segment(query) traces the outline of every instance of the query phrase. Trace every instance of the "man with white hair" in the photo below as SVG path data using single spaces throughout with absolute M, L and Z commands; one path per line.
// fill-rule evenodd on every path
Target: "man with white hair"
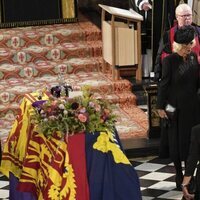
M 173 52 L 173 45 L 172 45 L 174 41 L 174 35 L 177 29 L 184 26 L 188 25 L 192 25 L 192 11 L 191 7 L 187 4 L 183 3 L 178 5 L 175 11 L 177 22 L 177 24 L 164 34 L 163 38 L 161 39 L 157 55 L 155 65 L 154 71 L 155 73 L 155 81 L 159 81 L 161 77 L 162 71 L 162 59 Z M 200 36 L 200 31 L 199 27 L 195 26 L 193 26 L 195 30 L 195 36 L 196 46 L 191 50 L 196 53 L 198 57 L 198 61 L 200 62 L 200 44 L 199 40 Z

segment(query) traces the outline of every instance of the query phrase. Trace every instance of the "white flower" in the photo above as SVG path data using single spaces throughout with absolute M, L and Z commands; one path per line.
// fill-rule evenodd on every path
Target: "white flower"
M 62 104 L 59 104 L 58 108 L 59 106 L 59 110 L 60 109 L 64 110 L 65 108 L 66 107 Z
M 56 118 L 56 116 L 52 115 L 53 116 L 49 116 L 50 121 L 51 120 L 55 120 Z
M 43 121 L 46 122 L 49 120 L 46 118 L 45 117 Z
M 65 114 L 63 115 L 65 115 L 69 114 L 68 113 L 67 109 L 66 111 L 65 109 L 63 113 Z

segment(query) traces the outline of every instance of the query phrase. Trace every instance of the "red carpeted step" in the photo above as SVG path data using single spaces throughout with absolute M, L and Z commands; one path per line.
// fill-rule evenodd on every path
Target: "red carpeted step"
M 93 57 L 97 57 L 102 56 L 102 42 L 100 41 L 88 41 L 90 42 L 65 43 L 52 46 L 49 47 L 45 46 L 45 47 L 38 45 L 33 45 L 19 49 L 15 50 L 16 49 L 4 48 L 0 48 L 0 57 L 1 63 L 20 64 L 26 64 L 40 60 L 47 61 L 52 61 L 67 60 L 75 58 Z
M 115 113 L 116 113 L 118 117 L 116 125 L 116 129 L 118 130 L 119 135 L 121 139 L 140 138 L 147 138 L 148 124 L 148 119 L 146 113 L 145 113 L 139 108 L 135 105 L 132 105 L 131 104 L 122 106 L 121 107 L 116 109 Z
M 12 64 L 1 61 L 0 62 L 0 80 L 5 80 L 13 78 L 28 78 L 28 79 L 37 77 L 41 77 L 49 74 L 57 76 L 59 73 L 68 74 L 74 74 L 82 72 L 95 72 L 99 71 L 102 67 L 102 58 L 100 57 L 94 57 L 90 58 L 86 57 L 87 58 L 75 58 L 56 61 L 46 61 L 40 60 L 26 64 Z
M 23 47 L 30 47 L 28 46 L 33 45 L 50 46 L 56 44 L 60 44 L 68 42 L 92 41 L 96 41 L 101 40 L 101 31 L 95 26 L 92 23 L 88 22 L 78 22 L 80 23 L 64 24 L 60 24 L 40 26 L 25 27 L 5 29 L 0 29 L 0 48 L 5 48 L 7 47 L 17 49 Z
M 85 73 L 81 72 L 74 74 L 74 73 L 67 75 L 66 73 L 64 77 L 65 82 L 70 84 L 75 88 L 81 89 L 82 86 L 87 85 L 91 86 L 93 91 L 100 94 L 104 98 L 110 99 L 114 103 L 125 103 L 127 100 L 127 103 L 136 104 L 136 97 L 131 91 L 131 85 L 129 81 L 121 79 L 121 80 L 113 82 L 109 77 L 102 73 L 98 72 L 91 72 Z M 2 80 L 0 82 L 0 102 L 3 104 L 8 104 L 16 102 L 16 103 L 20 103 L 21 99 L 23 98 L 24 94 L 33 92 L 41 89 L 46 87 L 50 88 L 53 86 L 58 85 L 58 76 L 53 76 L 47 73 L 46 75 L 39 77 L 31 78 L 33 77 L 27 78 L 13 78 Z
M 22 99 L 26 93 L 30 93 L 33 91 L 36 91 L 36 89 L 33 89 L 31 88 L 33 87 L 24 86 L 18 87 L 20 86 L 16 86 L 12 88 L 14 89 L 13 90 L 9 89 L 6 90 L 0 94 L 0 103 L 1 101 L 0 112 L 1 112 L 0 116 L 2 115 L 6 115 L 10 112 L 15 113 L 19 110 L 19 106 Z M 122 94 L 116 93 L 104 94 L 102 90 L 101 92 L 97 93 L 96 97 L 106 99 L 110 102 L 116 105 L 136 105 L 136 96 L 130 92 L 125 92 Z M 37 88 L 38 90 L 43 87 L 42 86 L 41 86 Z M 24 90 L 25 88 L 26 92 L 24 94 Z M 21 88 L 21 90 L 17 90 L 20 88 Z M 32 89 L 32 91 L 30 91 L 31 89 Z

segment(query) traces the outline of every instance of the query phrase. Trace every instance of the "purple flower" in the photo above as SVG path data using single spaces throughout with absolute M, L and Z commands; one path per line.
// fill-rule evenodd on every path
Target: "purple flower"
M 33 103 L 32 104 L 33 107 L 35 108 L 39 108 L 48 100 L 39 100 L 41 101 L 36 101 Z

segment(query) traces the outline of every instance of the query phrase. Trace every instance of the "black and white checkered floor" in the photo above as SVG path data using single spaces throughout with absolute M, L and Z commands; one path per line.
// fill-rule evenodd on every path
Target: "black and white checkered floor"
M 174 200 L 178 200 L 182 199 L 182 192 L 176 190 L 176 185 L 174 181 L 175 179 L 175 170 L 170 160 L 164 159 L 165 160 L 157 158 L 159 157 L 151 156 L 153 157 L 134 158 L 130 159 L 132 164 L 137 172 L 140 180 L 140 184 L 142 195 L 142 199 L 145 200 L 150 200 L 154 199 L 159 200 L 165 200 L 169 199 Z
M 175 177 L 175 173 L 174 168 L 172 164 L 169 160 L 162 160 L 155 156 L 154 156 L 149 157 L 135 158 L 130 159 L 131 162 L 137 172 L 140 179 L 140 183 L 142 195 L 142 199 L 145 200 L 150 200 L 154 199 L 159 200 L 165 200 L 169 199 L 174 200 L 180 200 L 182 196 L 182 192 L 176 190 L 175 182 L 174 181 Z M 0 175 L 0 198 L 1 200 L 5 199 L 9 199 L 9 183 L 6 177 L 2 175 Z

